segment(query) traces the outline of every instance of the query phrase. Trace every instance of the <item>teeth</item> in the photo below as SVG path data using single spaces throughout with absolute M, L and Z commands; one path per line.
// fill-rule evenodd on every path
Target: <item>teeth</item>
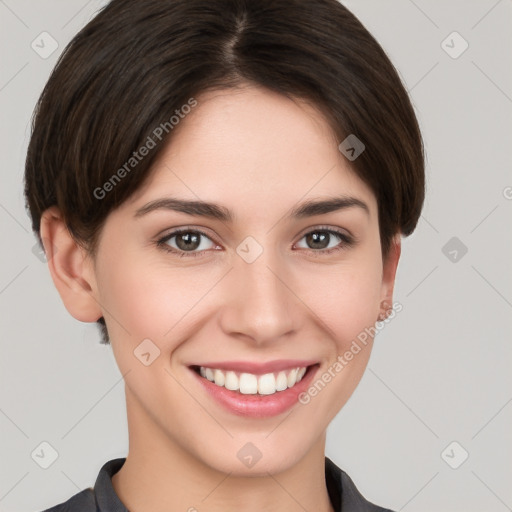
M 214 381 L 216 385 L 220 386 L 224 386 L 225 382 L 225 376 L 223 372 L 217 369 L 213 371 L 214 377 Z
M 213 382 L 214 381 L 214 377 L 213 370 L 209 368 L 205 368 L 205 377 L 209 380 Z
M 269 373 L 262 375 L 256 375 L 248 373 L 237 373 L 233 371 L 228 371 L 224 372 L 223 370 L 200 367 L 199 370 L 200 375 L 219 386 L 234 391 L 238 391 L 243 394 L 252 394 L 269 395 L 292 387 L 301 380 L 306 372 L 307 368 L 303 367 L 275 373 Z
M 255 375 L 247 373 L 242 373 L 239 380 L 240 388 L 240 393 L 245 394 L 256 394 L 258 389 L 258 379 Z
M 287 381 L 287 376 L 285 372 L 284 371 L 280 371 L 277 377 L 276 382 L 276 389 L 277 391 L 281 391 L 287 389 L 288 386 Z
M 289 388 L 293 386 L 295 384 L 297 377 L 297 370 L 299 369 L 292 369 L 288 375 L 287 382 Z
M 225 385 L 226 389 L 231 390 L 238 391 L 239 389 L 239 380 L 236 374 L 232 371 L 227 371 L 226 374 L 225 381 Z
M 272 394 L 276 392 L 276 381 L 275 377 L 273 373 L 269 373 L 263 375 L 258 378 L 258 393 L 260 394 L 267 395 Z

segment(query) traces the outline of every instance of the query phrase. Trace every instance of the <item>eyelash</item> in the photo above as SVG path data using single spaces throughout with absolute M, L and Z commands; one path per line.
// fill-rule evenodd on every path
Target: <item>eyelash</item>
M 193 229 L 183 228 L 173 231 L 156 241 L 156 245 L 168 253 L 171 253 L 179 257 L 194 257 L 203 256 L 207 250 L 197 251 L 192 252 L 178 250 L 174 248 L 170 247 L 165 243 L 175 236 L 185 233 L 195 233 L 205 237 L 215 243 L 206 233 L 199 229 L 195 228 Z M 329 249 L 321 249 L 317 250 L 313 249 L 304 249 L 315 256 L 319 256 L 329 254 L 352 247 L 355 243 L 354 239 L 348 235 L 340 231 L 330 228 L 321 226 L 305 233 L 300 239 L 301 240 L 306 236 L 312 233 L 322 232 L 332 234 L 339 237 L 341 240 L 341 244 Z

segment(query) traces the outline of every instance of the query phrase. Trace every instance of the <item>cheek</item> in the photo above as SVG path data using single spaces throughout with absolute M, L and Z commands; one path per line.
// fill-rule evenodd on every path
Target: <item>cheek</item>
M 326 425 L 331 421 L 348 400 L 362 378 L 370 356 L 373 342 L 373 328 L 377 319 L 382 279 L 380 261 L 371 259 L 365 261 L 363 257 L 346 265 L 328 269 L 318 282 L 323 284 L 314 288 L 314 292 L 310 290 L 307 301 L 326 330 L 329 358 L 322 372 L 318 374 L 308 391 L 305 404 L 311 402 L 311 414 L 324 418 Z
M 324 268 L 321 274 L 316 274 L 313 282 L 317 285 L 303 288 L 302 295 L 305 299 L 306 304 L 312 309 L 317 317 L 322 320 L 330 336 L 334 337 L 339 352 L 346 350 L 353 340 L 366 328 L 374 325 L 379 311 L 381 284 L 381 269 L 378 262 L 366 262 L 362 260 L 337 267 Z
M 134 258 L 123 258 L 110 266 L 101 276 L 101 299 L 104 307 L 110 314 L 108 325 L 112 348 L 118 366 L 134 399 L 154 411 L 160 410 L 164 403 L 179 403 L 180 387 L 168 373 L 171 368 L 170 357 L 187 336 L 186 329 L 190 327 L 195 311 L 199 311 L 199 301 L 211 284 L 203 279 L 201 284 L 193 272 L 153 264 L 147 261 L 138 261 Z
M 122 340 L 123 345 L 131 344 L 133 349 L 144 339 L 149 338 L 158 346 L 161 351 L 169 354 L 182 339 L 185 330 L 190 328 L 201 311 L 201 300 L 222 276 L 222 270 L 209 269 L 205 273 L 193 268 L 177 268 L 157 262 L 144 260 L 133 257 L 127 257 L 115 262 L 110 262 L 108 268 L 104 266 L 99 278 L 102 304 L 112 317 L 109 323 L 109 331 L 112 339 Z

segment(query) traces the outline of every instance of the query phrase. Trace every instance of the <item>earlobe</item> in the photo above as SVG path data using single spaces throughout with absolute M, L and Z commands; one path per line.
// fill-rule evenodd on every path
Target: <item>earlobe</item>
M 383 263 L 383 270 L 381 294 L 380 312 L 377 321 L 383 321 L 389 315 L 393 307 L 393 294 L 396 272 L 401 252 L 401 238 L 400 234 L 396 234 L 392 241 L 388 256 Z
M 95 297 L 96 289 L 94 278 L 94 272 L 90 272 L 90 262 L 87 258 L 87 252 L 77 244 L 70 234 L 63 220 L 61 212 L 55 205 L 45 210 L 42 216 L 40 231 L 51 276 L 65 307 L 72 316 L 81 322 L 94 322 L 103 315 L 102 311 Z

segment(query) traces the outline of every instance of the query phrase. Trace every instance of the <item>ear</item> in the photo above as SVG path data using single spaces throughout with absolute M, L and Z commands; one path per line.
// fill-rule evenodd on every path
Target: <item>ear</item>
M 393 237 L 388 255 L 383 262 L 383 270 L 381 292 L 381 312 L 379 315 L 378 320 L 382 320 L 387 317 L 393 306 L 393 294 L 396 272 L 401 252 L 401 237 L 399 233 Z
M 73 317 L 82 322 L 94 322 L 103 316 L 100 306 L 96 299 L 97 293 L 93 264 L 86 251 L 76 243 L 70 234 L 63 220 L 61 212 L 56 206 L 52 206 L 42 214 L 40 231 L 50 272 L 54 283 L 67 310 Z

